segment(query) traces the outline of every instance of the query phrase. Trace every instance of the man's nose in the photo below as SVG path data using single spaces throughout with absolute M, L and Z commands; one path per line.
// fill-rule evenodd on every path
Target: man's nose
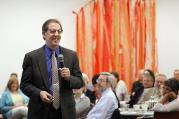
M 57 36 L 60 34 L 56 29 L 55 34 Z

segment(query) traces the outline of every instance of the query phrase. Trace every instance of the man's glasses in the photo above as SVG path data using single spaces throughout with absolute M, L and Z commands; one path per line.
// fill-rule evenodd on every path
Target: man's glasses
M 53 29 L 48 29 L 48 30 L 51 34 L 55 34 L 57 31 L 59 35 L 60 34 L 64 31 L 61 29 L 57 30 Z
M 96 81 L 99 83 L 100 82 L 106 82 L 106 79 L 98 78 Z

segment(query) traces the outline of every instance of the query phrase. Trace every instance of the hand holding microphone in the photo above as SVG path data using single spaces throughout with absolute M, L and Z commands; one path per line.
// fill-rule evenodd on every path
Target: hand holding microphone
M 70 71 L 68 67 L 67 69 L 64 65 L 64 59 L 62 54 L 61 54 L 58 56 L 59 60 L 60 68 L 59 68 L 61 75 L 64 79 L 65 80 L 69 80 L 70 75 Z

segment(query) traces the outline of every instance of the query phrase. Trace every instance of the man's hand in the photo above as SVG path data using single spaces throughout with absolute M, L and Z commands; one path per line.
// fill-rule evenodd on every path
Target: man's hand
M 50 104 L 53 100 L 53 99 L 52 95 L 45 91 L 41 91 L 40 93 L 40 97 L 43 102 L 46 103 Z
M 165 94 L 161 100 L 160 103 L 164 104 L 169 102 L 177 98 L 177 95 L 172 91 L 170 92 Z
M 169 102 L 177 98 L 177 95 L 172 91 L 168 93 L 167 92 L 167 97 Z
M 69 68 L 63 67 L 65 68 L 59 68 L 61 75 L 64 79 L 65 80 L 69 80 L 70 75 L 70 71 Z

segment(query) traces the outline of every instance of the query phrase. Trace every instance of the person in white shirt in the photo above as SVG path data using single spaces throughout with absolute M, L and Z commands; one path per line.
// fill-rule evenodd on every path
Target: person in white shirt
M 116 97 L 113 91 L 111 85 L 112 87 L 112 83 L 114 79 L 114 78 L 110 73 L 106 72 L 102 72 L 97 80 L 98 89 L 101 93 L 101 98 L 99 100 L 90 112 L 88 113 L 87 118 L 88 119 L 110 119 L 114 110 L 118 108 L 118 102 Z
M 129 101 L 129 96 L 127 87 L 126 83 L 122 80 L 121 81 L 117 72 L 111 72 L 111 73 L 115 78 L 116 81 L 117 79 L 117 84 L 115 88 L 115 91 L 119 101 Z

